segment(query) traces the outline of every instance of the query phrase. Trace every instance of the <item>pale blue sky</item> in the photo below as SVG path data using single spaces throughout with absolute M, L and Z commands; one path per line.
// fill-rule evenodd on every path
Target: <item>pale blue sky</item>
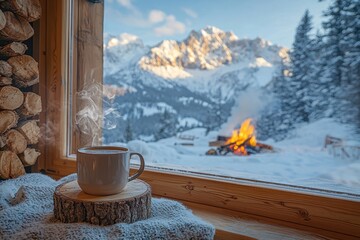
M 282 46 L 291 47 L 295 33 L 295 29 L 307 8 L 314 17 L 313 20 L 315 30 L 321 27 L 322 12 L 326 9 L 330 2 L 326 1 L 319 2 L 318 0 L 176 0 L 105 0 L 105 22 L 104 31 L 113 35 L 118 35 L 125 32 L 139 36 L 147 45 L 153 45 L 165 39 L 183 40 L 192 29 L 198 30 L 209 25 L 215 26 L 226 31 L 232 31 L 240 38 L 251 38 L 260 37 Z

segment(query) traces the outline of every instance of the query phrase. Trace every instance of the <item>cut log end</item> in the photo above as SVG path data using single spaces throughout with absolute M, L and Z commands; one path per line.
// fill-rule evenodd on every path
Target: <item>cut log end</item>
M 28 87 L 33 85 L 39 82 L 39 74 L 38 63 L 30 56 L 26 55 L 22 55 L 22 56 L 11 57 L 8 61 L 8 63 L 12 66 L 13 70 L 13 76 L 12 76 L 17 86 L 22 87 Z
M 23 164 L 15 153 L 10 151 L 0 151 L 0 178 L 7 179 L 11 178 L 15 178 L 25 174 L 25 170 Z
M 37 115 L 42 111 L 42 106 L 41 97 L 37 94 L 30 92 L 26 92 L 28 93 L 24 93 L 24 102 L 19 111 L 20 114 L 25 117 L 29 117 Z
M 40 129 L 35 120 L 29 120 L 31 121 L 27 121 L 22 124 L 21 125 L 17 130 L 21 133 L 22 133 L 25 138 L 26 138 L 27 144 L 31 145 L 33 144 L 37 144 L 39 141 L 40 133 Z
M 0 47 L 0 55 L 6 57 L 12 57 L 17 56 L 24 55 L 28 48 L 26 45 L 20 42 L 12 42 L 2 47 Z
M 4 40 L 15 41 L 24 41 L 28 39 L 34 35 L 34 31 L 33 29 L 27 20 L 21 17 L 20 17 L 9 11 L 5 12 L 4 12 L 6 23 L 5 27 L 0 30 L 0 39 Z
M 12 83 L 12 79 L 8 77 L 0 76 L 0 87 L 3 86 L 11 85 Z
M 9 0 L 2 2 L 0 5 L 3 9 L 12 11 L 13 12 L 19 16 L 20 16 L 26 19 L 27 21 L 32 22 L 40 18 L 41 12 L 41 8 L 40 1 L 38 0 Z
M 7 77 L 11 77 L 12 73 L 12 66 L 8 63 L 5 61 L 0 60 L 0 75 Z
M 35 164 L 39 156 L 41 155 L 40 152 L 39 152 L 32 148 L 27 148 L 23 153 L 19 155 L 19 156 L 21 160 L 25 167 L 26 166 L 31 166 Z
M 7 148 L 11 151 L 17 154 L 23 153 L 27 147 L 27 141 L 23 135 L 19 132 L 17 130 L 11 129 L 5 133 L 5 139 L 6 148 Z
M 132 223 L 139 220 L 143 220 L 149 218 L 151 214 L 151 190 L 149 185 L 140 180 L 136 180 L 129 182 L 124 190 L 118 194 L 106 196 L 93 196 L 82 192 L 76 180 L 61 185 L 57 187 L 54 193 L 54 212 L 55 218 L 65 223 L 78 222 L 86 222 L 97 225 L 108 225 L 121 222 Z M 76 209 L 76 211 L 72 211 L 72 209 Z
M 4 28 L 6 24 L 6 18 L 2 10 L 0 8 L 0 30 Z
M 17 113 L 13 111 L 7 110 L 3 111 L 0 111 L 0 134 L 1 134 L 14 127 L 17 125 L 19 117 Z
M 24 95 L 18 88 L 10 86 L 3 86 L 5 87 L 0 87 L 0 109 L 10 110 L 14 110 L 20 107 L 23 103 L 24 99 Z

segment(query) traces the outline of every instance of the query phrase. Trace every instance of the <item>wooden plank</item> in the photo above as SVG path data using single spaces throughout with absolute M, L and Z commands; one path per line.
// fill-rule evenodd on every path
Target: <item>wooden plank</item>
M 156 171 L 146 171 L 139 177 L 151 185 L 154 194 L 175 199 L 204 204 L 225 209 L 261 216 L 325 230 L 360 237 L 360 202 L 356 200 L 340 199 L 332 197 L 319 196 L 310 194 L 278 189 L 273 189 L 263 186 L 254 186 L 219 180 L 191 177 L 178 174 L 160 172 Z
M 103 72 L 103 21 L 104 9 L 103 3 L 97 3 L 95 4 L 85 0 L 76 0 L 74 9 L 75 13 L 74 30 L 74 42 L 75 48 L 74 69 L 76 72 L 76 76 L 73 87 L 73 93 L 75 94 L 81 90 L 92 91 L 92 89 L 97 89 L 96 96 L 91 97 L 95 103 L 99 114 L 102 114 L 102 94 Z M 99 119 L 95 120 L 98 127 L 91 127 L 92 132 L 88 134 L 76 128 L 74 118 L 72 123 L 76 138 L 73 141 L 72 152 L 76 154 L 76 149 L 80 147 L 92 145 L 100 145 L 101 134 L 102 118 L 100 117 Z M 76 94 L 73 98 L 75 102 L 73 105 L 73 117 L 82 109 L 85 108 L 89 105 L 89 101 L 83 100 L 76 97 Z
M 46 163 L 44 167 L 45 171 L 49 167 L 53 165 L 56 160 L 62 158 L 64 155 L 63 147 L 64 139 L 64 132 L 62 127 L 63 123 L 64 115 L 67 111 L 64 107 L 63 100 L 64 86 L 61 78 L 62 68 L 62 47 L 63 39 L 62 35 L 63 25 L 63 5 L 62 1 L 56 1 L 46 0 L 46 4 L 43 8 L 46 12 L 46 18 L 42 17 L 40 21 L 46 21 L 45 31 L 45 44 L 45 67 L 40 71 L 45 71 L 45 80 L 40 89 L 43 101 L 46 105 L 43 109 L 45 110 L 45 121 L 43 129 L 43 140 L 46 147 L 45 152 Z
M 194 214 L 214 225 L 216 229 L 215 239 L 268 239 L 266 240 L 289 239 L 336 239 L 349 240 L 356 239 L 356 237 L 313 228 L 276 220 L 234 211 L 209 206 L 201 204 L 192 203 L 187 201 L 180 201 L 186 206 L 191 209 Z
M 218 140 L 216 141 L 210 141 L 209 144 L 210 148 L 211 146 L 215 147 L 219 147 L 225 145 L 226 141 Z

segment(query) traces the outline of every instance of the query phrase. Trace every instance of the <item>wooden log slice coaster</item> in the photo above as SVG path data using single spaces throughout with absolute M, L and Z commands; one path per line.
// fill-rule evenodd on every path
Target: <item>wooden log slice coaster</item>
M 125 223 L 132 223 L 139 220 L 143 220 L 149 218 L 151 214 L 151 189 L 148 184 L 140 180 L 136 179 L 128 183 L 122 192 L 113 195 L 101 196 L 89 195 L 82 191 L 76 180 L 59 185 L 55 190 L 54 195 L 54 212 L 55 218 L 65 223 L 82 222 L 86 222 L 97 225 L 109 225 L 122 222 Z

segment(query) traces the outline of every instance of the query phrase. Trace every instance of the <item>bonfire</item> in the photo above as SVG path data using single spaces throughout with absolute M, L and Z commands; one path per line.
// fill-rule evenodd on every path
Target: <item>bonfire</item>
M 208 143 L 211 146 L 217 146 L 217 149 L 211 149 L 205 154 L 210 155 L 227 155 L 228 153 L 232 153 L 236 155 L 243 156 L 258 153 L 269 152 L 273 152 L 273 147 L 269 145 L 257 142 L 256 137 L 255 131 L 255 127 L 252 123 L 252 119 L 249 118 L 242 122 L 240 129 L 234 130 L 231 137 L 218 136 L 218 140 L 213 142 Z

